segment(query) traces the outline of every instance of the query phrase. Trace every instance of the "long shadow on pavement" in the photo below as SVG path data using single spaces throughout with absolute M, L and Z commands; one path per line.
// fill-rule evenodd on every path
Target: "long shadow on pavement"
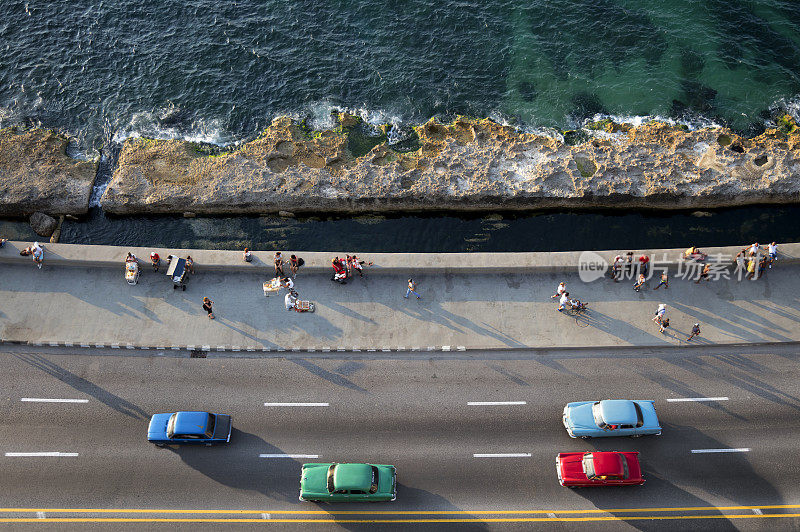
M 65 383 L 77 390 L 93 397 L 104 404 L 121 413 L 137 419 L 149 419 L 150 415 L 136 405 L 75 374 L 40 355 L 26 354 L 13 355 L 28 364 Z
M 259 458 L 259 454 L 282 454 L 286 453 L 255 435 L 233 428 L 229 444 L 211 447 L 199 446 L 166 446 L 165 448 L 177 454 L 189 466 L 214 481 L 231 488 L 258 492 L 269 498 L 282 503 L 298 503 L 300 474 L 302 463 L 290 458 Z
M 735 501 L 737 505 L 783 504 L 783 498 L 770 482 L 757 474 L 747 458 L 747 453 L 726 453 L 692 454 L 691 449 L 716 449 L 728 446 L 692 427 L 664 423 L 662 437 L 624 438 L 601 438 L 588 440 L 596 450 L 639 451 L 645 482 L 642 487 L 580 489 L 575 492 L 590 501 L 598 508 L 707 507 L 717 505 L 682 488 L 676 484 L 691 486 L 695 493 L 706 493 L 715 501 Z M 631 520 L 628 524 L 642 531 L 697 529 L 710 530 L 735 530 L 739 529 L 729 519 L 717 518 L 708 520 L 670 521 L 667 526 L 664 521 Z M 621 517 L 632 515 L 629 513 L 611 513 Z M 719 511 L 703 512 L 720 515 Z

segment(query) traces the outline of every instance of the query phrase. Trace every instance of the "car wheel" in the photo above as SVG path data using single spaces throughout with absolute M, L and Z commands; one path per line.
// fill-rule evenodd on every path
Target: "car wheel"
M 589 439 L 590 437 L 591 436 L 587 436 L 583 435 L 585 436 L 581 436 L 581 439 Z
M 154 445 L 157 447 L 163 448 L 164 446 L 164 444 L 162 443 L 155 443 Z
M 635 434 L 630 436 L 632 438 L 638 438 L 642 436 L 639 434 Z
M 213 445 L 210 443 L 206 443 L 205 446 L 210 447 Z

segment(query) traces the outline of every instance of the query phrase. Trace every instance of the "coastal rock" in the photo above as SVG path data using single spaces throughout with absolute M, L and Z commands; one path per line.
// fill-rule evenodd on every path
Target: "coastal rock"
M 30 224 L 36 234 L 45 237 L 50 237 L 54 232 L 58 226 L 58 220 L 41 212 L 35 212 L 30 217 Z
M 528 134 L 490 120 L 459 118 L 446 125 L 433 119 L 415 128 L 410 151 L 395 150 L 383 140 L 371 147 L 365 155 L 354 157 L 347 128 L 312 132 L 288 117 L 279 117 L 260 137 L 229 152 L 207 155 L 190 141 L 129 138 L 122 147 L 118 165 L 100 203 L 106 211 L 117 214 L 198 212 L 202 214 L 336 211 L 340 212 L 570 208 L 603 208 L 700 209 L 758 203 L 788 203 L 800 200 L 800 133 L 792 122 L 750 140 L 722 127 L 695 130 L 656 121 L 636 126 L 605 121 L 573 132 L 568 142 L 556 135 Z M 357 146 L 366 144 L 362 136 Z
M 66 154 L 69 138 L 52 131 L 40 129 L 23 130 L 13 127 L 0 130 L 0 199 L 0 216 L 25 216 L 37 211 L 44 211 L 54 215 L 65 214 L 81 215 L 88 213 L 89 201 L 96 174 L 96 166 L 94 162 L 75 160 Z

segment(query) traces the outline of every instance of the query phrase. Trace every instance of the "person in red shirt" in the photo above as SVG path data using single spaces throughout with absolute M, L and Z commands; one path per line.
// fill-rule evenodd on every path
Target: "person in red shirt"
M 646 279 L 648 276 L 650 258 L 646 255 L 642 255 L 638 258 L 640 266 L 640 273 L 644 275 Z
M 158 272 L 160 264 L 160 258 L 159 254 L 155 252 L 151 252 L 150 257 L 154 272 Z

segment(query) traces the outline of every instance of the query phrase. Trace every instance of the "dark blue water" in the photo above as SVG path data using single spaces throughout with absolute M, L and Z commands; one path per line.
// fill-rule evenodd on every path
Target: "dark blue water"
M 209 0 L 21 1 L 4 2 L 0 28 L 3 58 L 0 62 L 0 126 L 25 121 L 68 131 L 80 137 L 82 147 L 91 154 L 111 139 L 134 134 L 193 138 L 224 144 L 254 136 L 276 115 L 287 113 L 317 117 L 317 126 L 325 126 L 332 106 L 360 111 L 372 122 L 413 123 L 435 115 L 463 114 L 494 117 L 522 125 L 565 127 L 597 112 L 629 116 L 657 115 L 693 121 L 725 123 L 744 131 L 758 131 L 778 107 L 796 110 L 800 88 L 800 2 L 785 0 L 736 1 L 532 0 L 355 0 L 345 1 Z
M 487 116 L 523 127 L 571 127 L 599 113 L 626 118 L 661 116 L 696 125 L 719 123 L 750 134 L 759 133 L 781 110 L 800 115 L 800 2 L 787 0 L 727 1 L 664 0 L 656 3 L 631 0 L 380 0 L 320 1 L 234 0 L 118 0 L 112 1 L 5 1 L 0 19 L 0 126 L 22 123 L 60 129 L 78 137 L 80 150 L 90 157 L 132 135 L 193 139 L 225 145 L 252 138 L 279 114 L 309 117 L 315 127 L 328 127 L 332 107 L 358 112 L 373 124 L 413 125 L 435 115 Z M 685 213 L 608 215 L 595 213 L 546 213 L 483 218 L 429 217 L 283 220 L 272 218 L 156 218 L 114 219 L 94 210 L 88 222 L 66 222 L 61 241 L 222 248 L 358 249 L 368 251 L 473 251 L 575 249 L 731 244 L 753 240 L 800 240 L 796 208 L 753 208 L 720 211 L 700 218 Z M 22 238 L 32 236 L 23 224 L 3 222 L 0 234 Z

